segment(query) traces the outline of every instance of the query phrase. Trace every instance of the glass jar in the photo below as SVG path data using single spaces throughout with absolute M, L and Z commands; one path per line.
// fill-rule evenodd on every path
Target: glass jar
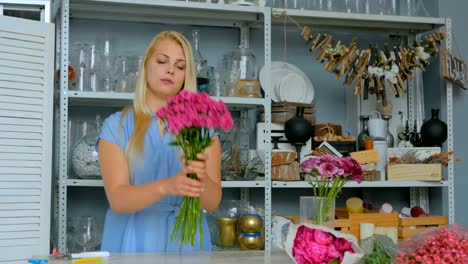
M 369 138 L 368 123 L 369 119 L 369 115 L 361 115 L 360 117 L 362 130 L 361 131 L 358 136 L 357 141 L 358 146 L 358 150 L 365 150 L 364 143 L 366 137 Z
M 78 178 L 87 179 L 97 179 L 101 177 L 100 174 L 99 161 L 98 148 L 97 144 L 98 144 L 100 129 L 102 125 L 100 115 L 97 115 L 94 124 L 88 125 L 90 123 L 86 123 L 86 134 L 77 141 L 72 150 L 71 164 L 75 174 Z
M 237 90 L 239 84 L 245 84 L 250 83 L 256 85 L 258 78 L 258 69 L 256 61 L 256 57 L 251 50 L 241 46 L 238 49 L 231 51 L 224 55 L 221 64 L 221 71 L 222 77 L 221 79 L 225 80 L 225 89 L 227 93 L 227 96 L 236 96 Z

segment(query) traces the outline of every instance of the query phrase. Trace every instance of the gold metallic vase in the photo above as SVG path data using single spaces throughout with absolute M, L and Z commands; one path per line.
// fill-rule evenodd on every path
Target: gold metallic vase
M 219 218 L 217 219 L 218 229 L 218 245 L 222 247 L 231 247 L 235 245 L 236 243 L 236 227 L 238 220 L 237 218 Z

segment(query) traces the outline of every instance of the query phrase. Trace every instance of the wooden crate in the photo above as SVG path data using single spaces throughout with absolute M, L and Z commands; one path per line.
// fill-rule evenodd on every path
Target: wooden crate
M 335 214 L 338 219 L 349 220 L 349 233 L 355 236 L 359 242 L 360 238 L 360 223 L 370 223 L 374 224 L 376 228 L 379 227 L 393 227 L 398 230 L 399 222 L 399 216 L 397 212 L 388 214 L 380 213 L 371 213 L 353 214 L 349 214 L 346 208 L 338 208 L 335 210 Z
M 348 234 L 350 233 L 350 223 L 349 219 L 336 219 L 334 222 L 334 229 L 340 232 Z M 294 215 L 290 216 L 286 216 L 284 217 L 290 220 L 295 224 L 299 224 L 300 222 L 300 216 Z M 325 223 L 325 226 L 331 226 L 330 223 Z
M 448 216 L 429 216 L 427 217 L 403 218 L 399 219 L 399 224 L 398 237 L 402 239 L 412 236 L 419 233 L 427 231 L 433 228 L 440 227 L 444 226 L 444 225 L 448 224 Z
M 387 180 L 390 181 L 442 181 L 442 164 L 394 164 L 387 166 Z

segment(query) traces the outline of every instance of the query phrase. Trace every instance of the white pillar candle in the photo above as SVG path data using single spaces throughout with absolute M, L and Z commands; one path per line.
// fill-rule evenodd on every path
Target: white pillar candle
M 360 226 L 360 238 L 361 240 L 365 239 L 374 235 L 374 224 L 370 223 L 361 223 Z

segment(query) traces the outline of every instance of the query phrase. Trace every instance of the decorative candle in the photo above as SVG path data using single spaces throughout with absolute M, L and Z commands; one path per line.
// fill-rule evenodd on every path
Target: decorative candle
M 374 235 L 374 224 L 370 223 L 360 223 L 360 238 L 361 240 L 365 239 Z
M 364 208 L 362 199 L 356 197 L 352 197 L 352 198 L 347 199 L 346 203 L 346 207 L 348 211 L 348 213 L 352 214 L 353 213 L 363 213 Z

